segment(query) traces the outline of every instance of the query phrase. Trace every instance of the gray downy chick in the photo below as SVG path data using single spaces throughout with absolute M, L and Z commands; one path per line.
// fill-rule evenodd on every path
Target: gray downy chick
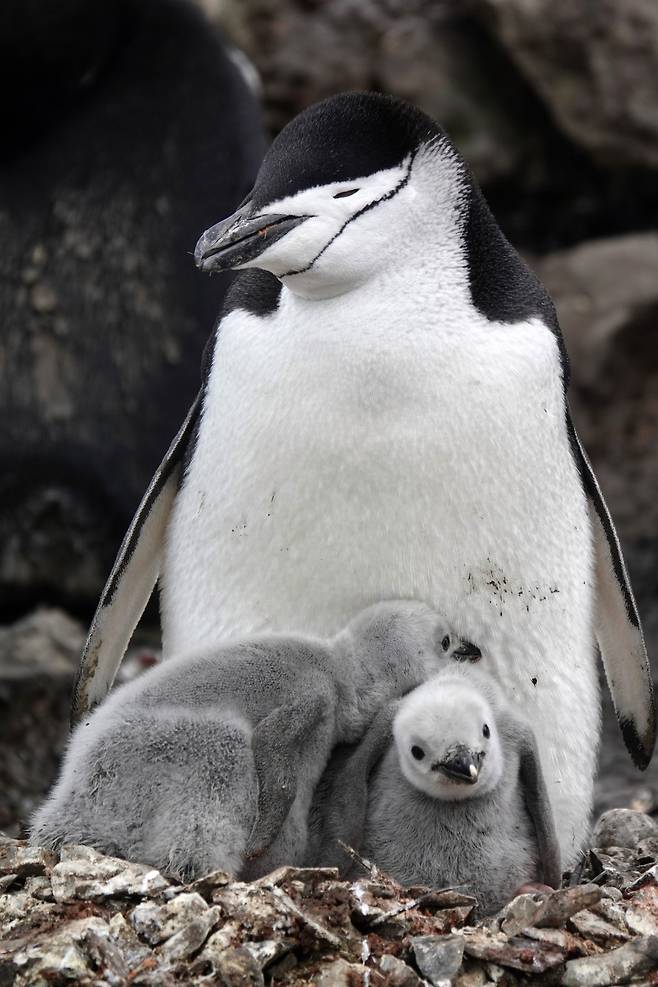
M 82 843 L 189 878 L 219 869 L 253 878 L 283 863 L 300 862 L 305 852 L 308 812 L 313 792 L 335 744 L 359 741 L 378 709 L 436 672 L 448 631 L 442 618 L 420 602 L 400 601 L 368 607 L 332 640 L 279 635 L 231 642 L 198 656 L 173 659 L 116 690 L 72 735 L 59 780 L 32 820 L 31 840 L 40 844 Z
M 374 720 L 362 742 L 324 784 L 324 826 L 314 862 L 339 865 L 348 873 L 352 865 L 337 846 L 338 838 L 360 850 L 363 855 L 404 885 L 459 886 L 476 896 L 483 914 L 496 912 L 522 884 L 538 880 L 557 888 L 561 878 L 560 856 L 553 817 L 532 730 L 522 716 L 513 708 L 483 669 L 453 664 L 403 698 L 387 705 Z

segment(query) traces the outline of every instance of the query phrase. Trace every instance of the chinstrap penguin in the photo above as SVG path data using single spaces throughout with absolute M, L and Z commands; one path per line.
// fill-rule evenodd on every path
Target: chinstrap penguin
M 612 521 L 568 414 L 568 363 L 554 309 L 544 289 L 501 233 L 464 161 L 437 124 L 400 100 L 372 93 L 338 95 L 308 109 L 284 128 L 266 155 L 253 189 L 235 214 L 208 230 L 197 243 L 197 264 L 205 271 L 241 268 L 215 333 L 202 391 L 153 482 L 126 537 L 90 631 L 77 688 L 74 718 L 104 698 L 149 589 L 159 574 L 165 654 L 183 654 L 223 636 L 274 630 L 332 635 L 368 603 L 394 597 L 413 597 L 454 616 L 457 633 L 480 644 L 511 705 L 523 708 L 533 722 L 566 864 L 573 862 L 586 835 L 592 798 L 600 717 L 596 652 L 597 638 L 626 743 L 637 765 L 646 766 L 654 749 L 655 721 L 652 687 L 640 624 Z
M 539 881 L 558 888 L 561 880 L 560 855 L 553 816 L 531 726 L 505 699 L 502 690 L 484 673 L 468 668 L 448 668 L 381 712 L 352 756 L 334 773 L 333 782 L 324 792 L 324 829 L 316 862 L 349 866 L 336 840 L 355 845 L 370 861 L 405 885 L 459 886 L 476 895 L 483 913 L 495 912 L 525 883 Z
M 74 732 L 58 783 L 32 821 L 31 836 L 38 845 L 80 842 L 184 876 L 197 876 L 218 868 L 253 878 L 285 863 L 301 862 L 306 849 L 307 818 L 313 792 L 335 744 L 358 741 L 379 708 L 436 672 L 443 661 L 471 647 L 452 635 L 444 620 L 420 602 L 398 601 L 368 607 L 331 641 L 278 635 L 231 642 L 193 657 L 166 662 L 120 688 Z

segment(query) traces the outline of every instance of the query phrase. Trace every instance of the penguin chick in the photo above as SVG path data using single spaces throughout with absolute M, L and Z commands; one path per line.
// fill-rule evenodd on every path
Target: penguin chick
M 495 715 L 486 696 L 478 691 L 466 691 L 463 681 L 451 678 L 446 675 L 414 690 L 401 705 L 393 722 L 393 736 L 402 775 L 415 787 L 434 798 L 446 801 L 460 801 L 487 794 L 499 784 L 504 769 L 504 756 L 495 723 Z
M 31 838 L 34 843 L 57 846 L 65 842 L 82 843 L 189 878 L 218 869 L 253 878 L 281 864 L 301 861 L 306 845 L 308 812 L 313 792 L 335 744 L 360 740 L 376 710 L 436 672 L 442 657 L 464 646 L 437 614 L 420 602 L 379 603 L 360 613 L 340 634 L 329 640 L 278 635 L 230 642 L 207 653 L 171 660 L 117 689 L 73 734 L 58 782 L 32 821 Z
M 561 878 L 560 855 L 553 816 L 531 726 L 509 705 L 500 689 L 479 668 L 453 665 L 381 711 L 356 751 L 332 777 L 318 863 L 345 865 L 345 858 L 336 846 L 337 838 L 357 846 L 368 859 L 404 885 L 459 886 L 476 896 L 484 915 L 498 910 L 522 884 L 538 880 L 557 888 Z

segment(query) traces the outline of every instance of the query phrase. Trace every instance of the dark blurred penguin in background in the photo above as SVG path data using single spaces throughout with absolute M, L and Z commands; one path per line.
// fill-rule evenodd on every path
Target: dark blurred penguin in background
M 165 0 L 7 0 L 0 9 L 0 100 L 3 124 L 0 145 L 0 418 L 0 595 L 4 620 L 42 598 L 82 607 L 95 600 L 119 540 L 145 486 L 196 391 L 201 352 L 229 282 L 222 277 L 207 283 L 197 277 L 189 254 L 211 214 L 231 211 L 252 185 L 266 143 L 257 99 L 228 47 L 191 1 Z

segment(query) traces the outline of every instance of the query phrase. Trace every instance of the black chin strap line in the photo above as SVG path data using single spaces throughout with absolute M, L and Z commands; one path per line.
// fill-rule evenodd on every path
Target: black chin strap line
M 348 219 L 329 241 L 325 244 L 311 261 L 305 266 L 297 270 L 291 270 L 278 277 L 282 278 L 305 273 L 311 269 L 316 262 L 329 247 L 343 232 L 350 223 L 368 211 L 381 203 L 394 197 L 401 189 L 407 185 L 410 179 L 413 163 L 418 151 L 414 151 L 410 156 L 408 165 L 405 174 L 395 187 L 377 199 L 367 204 Z

